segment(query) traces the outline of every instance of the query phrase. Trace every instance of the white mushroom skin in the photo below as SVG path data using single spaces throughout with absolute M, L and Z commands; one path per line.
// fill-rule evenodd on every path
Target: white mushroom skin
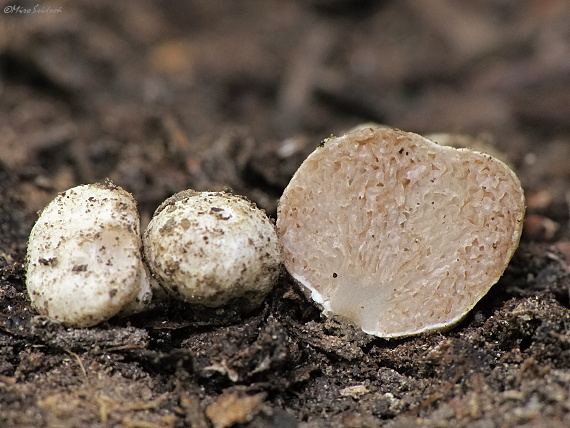
M 440 146 L 418 135 L 397 130 L 365 128 L 338 138 L 330 138 L 304 161 L 285 190 L 278 208 L 277 227 L 282 246 L 285 266 L 293 278 L 305 288 L 315 302 L 321 305 L 326 314 L 333 314 L 350 322 L 370 334 L 385 338 L 405 336 L 446 328 L 460 321 L 502 275 L 519 242 L 525 210 L 524 194 L 518 178 L 505 164 L 489 156 L 469 150 Z
M 111 183 L 78 186 L 61 193 L 43 209 L 31 232 L 28 243 L 26 261 L 27 270 L 26 283 L 32 306 L 41 314 L 72 327 L 88 327 L 109 319 L 122 311 L 135 312 L 143 309 L 152 298 L 150 275 L 145 271 L 141 251 L 140 222 L 135 200 L 130 193 Z
M 157 209 L 143 237 L 145 257 L 151 272 L 167 292 L 177 298 L 187 302 L 212 307 L 221 307 L 233 299 L 242 298 L 244 309 L 250 309 L 258 306 L 277 281 L 281 270 L 282 258 L 275 227 L 265 213 L 244 197 L 222 192 L 197 192 L 189 190 L 179 193 L 168 199 Z

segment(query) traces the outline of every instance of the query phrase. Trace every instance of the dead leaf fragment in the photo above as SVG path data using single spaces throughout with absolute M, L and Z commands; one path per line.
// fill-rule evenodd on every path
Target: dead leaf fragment
M 265 399 L 265 394 L 262 393 L 250 396 L 245 396 L 235 393 L 226 393 L 222 395 L 213 403 L 206 408 L 206 414 L 212 423 L 214 428 L 226 428 L 238 423 L 242 423 L 250 421 L 254 417 L 258 410 L 260 405 Z
M 344 388 L 339 391 L 339 395 L 342 397 L 351 397 L 356 399 L 363 395 L 367 394 L 369 392 L 368 388 L 364 385 L 363 384 L 359 384 L 357 385 L 349 386 Z

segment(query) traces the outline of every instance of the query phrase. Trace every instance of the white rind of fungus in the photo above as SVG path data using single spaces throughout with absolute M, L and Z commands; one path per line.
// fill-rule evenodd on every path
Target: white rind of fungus
M 143 236 L 145 258 L 153 275 L 168 293 L 182 300 L 211 307 L 220 307 L 233 299 L 244 298 L 246 308 L 258 306 L 278 279 L 282 263 L 281 252 L 274 224 L 269 219 L 266 214 L 246 198 L 223 192 L 197 192 L 189 190 L 181 192 L 166 200 L 156 211 Z
M 43 209 L 30 234 L 27 250 L 26 263 L 27 268 L 26 285 L 32 305 L 40 313 L 71 327 L 88 327 L 109 319 L 122 312 L 130 313 L 142 310 L 152 299 L 150 277 L 143 265 L 141 251 L 140 222 L 135 200 L 130 193 L 115 185 L 108 183 L 78 186 L 61 193 Z
M 326 314 L 338 316 L 359 327 L 367 333 L 386 338 L 412 335 L 449 327 L 461 320 L 500 278 L 518 245 L 525 211 L 524 194 L 518 178 L 503 162 L 482 153 L 438 145 L 418 135 L 397 130 L 365 128 L 338 138 L 330 138 L 304 161 L 283 193 L 278 209 L 277 228 L 282 247 L 285 266 L 293 278 L 302 285 Z

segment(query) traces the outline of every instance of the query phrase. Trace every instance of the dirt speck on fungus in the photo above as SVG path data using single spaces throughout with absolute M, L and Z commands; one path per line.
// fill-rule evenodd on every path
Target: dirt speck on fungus
M 133 2 L 61 0 L 50 6 L 62 12 L 37 14 L 3 13 L 0 52 L 1 101 L 0 111 L 0 427 L 216 426 L 261 427 L 544 427 L 570 425 L 569 197 L 570 183 L 570 82 L 567 71 L 569 6 L 566 2 L 455 0 L 421 2 L 324 0 L 243 2 Z M 372 337 L 333 319 L 325 319 L 285 275 L 257 310 L 245 316 L 230 305 L 224 309 L 192 308 L 180 302 L 163 302 L 148 313 L 111 320 L 90 328 L 71 330 L 34 313 L 24 287 L 25 242 L 39 211 L 59 193 L 82 183 L 104 182 L 107 177 L 136 196 L 143 229 L 163 200 L 183 189 L 221 191 L 227 188 L 248 197 L 275 219 L 278 198 L 301 162 L 330 134 L 339 135 L 364 122 L 381 123 L 410 132 L 466 134 L 495 148 L 519 175 L 527 197 L 527 218 L 520 246 L 501 279 L 457 327 L 435 334 L 388 341 Z M 21 1 L 18 6 L 33 9 L 36 3 Z M 401 157 L 414 150 L 403 143 Z

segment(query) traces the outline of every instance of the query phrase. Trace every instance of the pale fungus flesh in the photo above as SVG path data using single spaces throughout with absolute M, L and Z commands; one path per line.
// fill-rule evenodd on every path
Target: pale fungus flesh
M 181 300 L 210 307 L 220 307 L 235 299 L 242 299 L 244 308 L 250 309 L 259 305 L 278 279 L 282 263 L 280 247 L 274 225 L 265 213 L 244 197 L 224 192 L 199 192 L 188 190 L 179 193 L 166 200 L 156 211 L 143 236 L 145 258 L 152 273 L 159 283 L 168 293 Z
M 130 313 L 142 310 L 152 298 L 151 279 L 144 267 L 141 251 L 140 222 L 135 200 L 130 193 L 111 183 L 78 186 L 61 193 L 43 209 L 30 234 L 28 242 L 26 261 L 27 272 L 26 279 L 27 290 L 33 307 L 41 314 L 72 327 L 88 327 L 109 319 L 124 311 Z
M 449 327 L 461 320 L 501 277 L 519 242 L 525 210 L 524 194 L 517 176 L 503 162 L 482 153 L 438 145 L 418 135 L 388 128 L 364 128 L 339 137 L 328 139 L 304 161 L 285 190 L 279 204 L 277 226 L 287 270 L 325 312 L 350 322 L 370 334 L 385 338 L 406 336 Z

